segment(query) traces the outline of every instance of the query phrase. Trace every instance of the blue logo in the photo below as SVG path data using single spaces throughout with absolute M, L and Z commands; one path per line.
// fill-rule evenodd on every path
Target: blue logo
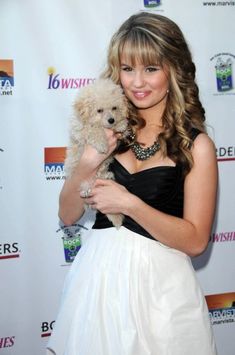
M 232 62 L 231 58 L 228 58 L 226 61 L 221 58 L 223 57 L 219 57 L 217 60 L 215 67 L 216 71 L 217 86 L 217 90 L 220 91 L 226 91 L 231 90 L 233 89 L 232 78 Z
M 210 61 L 214 61 L 214 66 L 216 82 L 216 86 L 218 94 L 234 94 L 232 93 L 234 92 L 230 93 L 234 89 L 233 84 L 233 64 L 235 56 L 235 55 L 234 55 L 230 53 L 221 53 L 214 55 L 210 60 Z
M 87 230 L 87 228 L 77 223 L 74 224 L 70 226 L 66 226 L 61 223 L 60 224 L 61 228 L 56 231 L 58 232 L 62 231 L 63 235 L 62 237 L 64 252 L 65 261 L 68 263 L 72 263 L 74 259 L 81 247 L 81 242 L 82 230 Z
M 13 64 L 13 60 L 0 60 L 0 95 L 6 95 L 4 96 L 12 95 L 13 93 L 12 89 L 14 86 L 14 77 Z
M 144 0 L 144 7 L 149 8 L 153 8 L 159 6 L 161 4 L 161 0 Z
M 66 153 L 66 147 L 47 147 L 45 148 L 44 149 L 44 169 L 45 175 L 47 180 L 56 180 L 65 179 L 64 166 L 64 161 Z

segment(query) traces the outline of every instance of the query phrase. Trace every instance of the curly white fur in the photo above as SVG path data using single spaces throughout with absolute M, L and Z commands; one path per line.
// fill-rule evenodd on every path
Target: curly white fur
M 83 88 L 80 92 L 74 104 L 74 114 L 71 121 L 70 130 L 70 142 L 67 151 L 65 162 L 65 171 L 67 176 L 71 175 L 76 167 L 83 152 L 85 144 L 88 144 L 92 146 L 100 153 L 106 154 L 108 151 L 108 145 L 105 133 L 104 128 L 108 128 L 121 133 L 127 132 L 127 102 L 120 86 L 115 84 L 109 79 L 98 79 L 93 83 Z M 111 155 L 102 163 L 97 172 L 96 177 L 107 179 L 114 179 L 113 173 L 108 170 L 109 165 L 113 158 Z M 118 228 L 122 225 L 123 215 L 119 214 L 107 214 L 108 219 Z M 92 182 L 86 181 L 81 184 L 80 191 L 87 191 L 91 186 Z

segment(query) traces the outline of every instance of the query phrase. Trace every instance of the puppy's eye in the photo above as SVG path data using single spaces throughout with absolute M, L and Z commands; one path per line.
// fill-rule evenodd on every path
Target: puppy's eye
M 104 110 L 102 109 L 98 109 L 97 112 L 99 113 L 103 113 Z
M 112 108 L 113 111 L 117 110 L 117 107 L 115 106 L 113 107 Z

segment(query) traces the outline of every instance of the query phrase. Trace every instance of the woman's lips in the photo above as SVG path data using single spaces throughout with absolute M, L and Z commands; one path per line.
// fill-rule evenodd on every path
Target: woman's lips
M 143 99 L 148 96 L 149 96 L 150 92 L 151 91 L 144 91 L 146 92 L 138 91 L 134 91 L 132 92 L 134 97 L 137 99 Z

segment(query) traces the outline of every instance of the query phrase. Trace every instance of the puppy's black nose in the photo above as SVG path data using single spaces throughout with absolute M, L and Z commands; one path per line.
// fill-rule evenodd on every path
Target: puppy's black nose
M 111 116 L 108 120 L 109 125 L 110 124 L 113 124 L 115 121 L 116 120 L 112 117 Z

